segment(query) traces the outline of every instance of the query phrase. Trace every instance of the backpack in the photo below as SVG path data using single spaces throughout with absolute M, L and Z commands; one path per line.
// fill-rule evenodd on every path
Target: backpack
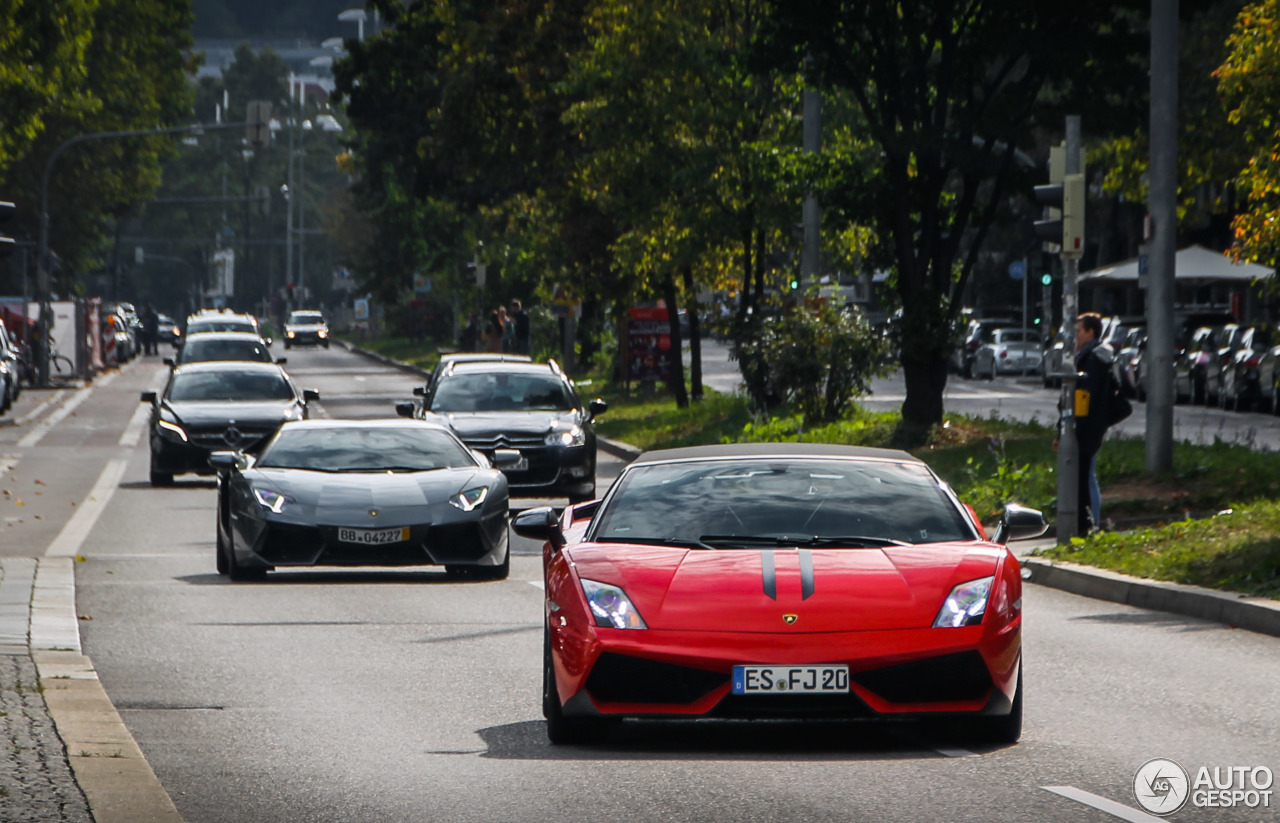
M 1133 409 L 1132 405 L 1115 374 L 1112 370 L 1108 368 L 1107 373 L 1107 427 L 1116 425 L 1131 416 Z

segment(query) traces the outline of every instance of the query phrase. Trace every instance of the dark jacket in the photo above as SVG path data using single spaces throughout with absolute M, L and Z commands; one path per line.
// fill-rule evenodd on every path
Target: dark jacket
M 1096 453 L 1100 447 L 1107 430 L 1110 417 L 1110 405 L 1111 387 L 1110 372 L 1114 354 L 1111 348 L 1095 340 L 1086 344 L 1076 355 L 1076 368 L 1078 376 L 1076 387 L 1077 398 L 1081 398 L 1081 392 L 1088 392 L 1088 404 L 1078 402 L 1075 420 L 1078 447 L 1082 453 Z M 1087 414 L 1081 414 L 1077 412 L 1087 404 Z

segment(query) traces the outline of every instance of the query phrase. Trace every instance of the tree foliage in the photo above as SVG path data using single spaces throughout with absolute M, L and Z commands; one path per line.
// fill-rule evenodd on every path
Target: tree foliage
M 1230 108 L 1229 121 L 1240 128 L 1253 151 L 1237 180 L 1247 202 L 1246 207 L 1233 221 L 1236 245 L 1233 250 L 1237 258 L 1273 265 L 1280 263 L 1280 231 L 1275 216 L 1280 207 L 1280 117 L 1277 113 L 1277 102 L 1280 98 L 1280 1 L 1263 0 L 1243 8 L 1227 41 L 1228 54 L 1216 74 L 1221 92 Z
M 889 267 L 903 311 L 902 358 L 907 394 L 903 407 L 903 444 L 915 443 L 942 418 L 946 365 L 963 291 L 1005 198 L 1031 184 L 1017 152 L 1031 149 L 1039 128 L 1056 128 L 1064 106 L 1095 94 L 1095 101 L 1108 99 L 1099 89 L 1123 89 L 1123 56 L 1134 52 L 1126 5 L 1093 0 L 1067 5 L 929 0 L 909 6 L 878 0 L 774 0 L 776 27 L 762 52 L 771 65 L 784 69 L 809 59 L 812 79 L 825 87 L 845 90 L 857 103 L 880 158 L 875 164 L 849 163 L 833 168 L 837 184 L 822 193 L 823 204 L 848 219 L 875 228 L 880 259 Z

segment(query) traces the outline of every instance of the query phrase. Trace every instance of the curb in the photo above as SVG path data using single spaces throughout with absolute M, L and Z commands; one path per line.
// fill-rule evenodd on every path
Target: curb
M 613 456 L 630 462 L 639 457 L 645 451 L 632 445 L 619 441 L 613 440 L 597 435 L 597 444 L 600 449 Z
M 1030 582 L 1083 596 L 1145 609 L 1160 611 L 1222 623 L 1228 626 L 1280 637 L 1280 602 L 1183 584 L 1133 577 L 1113 572 L 1061 561 L 1052 561 L 1035 558 L 1022 558 L 1021 564 Z
M 376 352 L 363 348 L 345 340 L 335 339 L 334 342 L 351 352 L 416 375 L 429 378 L 430 372 L 412 364 L 391 358 Z

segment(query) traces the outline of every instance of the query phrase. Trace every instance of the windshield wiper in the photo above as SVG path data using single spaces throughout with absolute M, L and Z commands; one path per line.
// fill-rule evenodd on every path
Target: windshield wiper
M 744 543 L 763 544 L 781 547 L 794 546 L 816 546 L 820 547 L 843 546 L 876 547 L 889 546 L 907 546 L 912 544 L 894 539 L 862 535 L 842 536 L 794 535 L 755 535 L 709 534 L 700 536 L 700 540 L 707 542 Z
M 636 537 L 614 536 L 597 538 L 595 542 L 606 543 L 631 543 L 635 544 L 667 546 L 704 550 L 716 550 L 716 547 L 696 540 L 687 540 L 671 537 L 666 538 L 652 537 Z

